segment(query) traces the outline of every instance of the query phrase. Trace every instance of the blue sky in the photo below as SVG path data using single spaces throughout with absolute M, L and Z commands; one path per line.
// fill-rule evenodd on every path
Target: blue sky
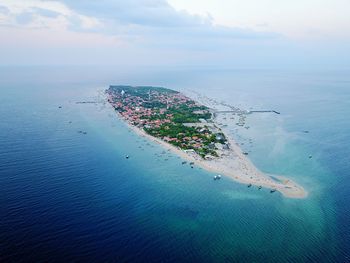
M 350 66 L 350 1 L 340 0 L 296 0 L 292 1 L 282 0 L 200 0 L 123 0 L 0 0 L 0 47 L 1 65 L 28 64 L 91 64 L 103 65 L 107 64 L 126 65 L 174 66 L 243 67 L 259 68 L 264 67 L 320 67 L 341 68 Z

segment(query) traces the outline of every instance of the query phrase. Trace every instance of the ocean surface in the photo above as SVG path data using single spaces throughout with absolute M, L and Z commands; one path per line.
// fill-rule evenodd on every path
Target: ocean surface
M 145 69 L 73 67 L 1 67 L 0 72 L 0 262 L 321 262 L 350 262 L 350 71 L 219 70 L 167 69 Z M 272 194 L 266 189 L 248 188 L 227 178 L 213 182 L 213 175 L 196 167 L 192 169 L 187 165 L 182 165 L 180 158 L 131 132 L 108 105 L 101 102 L 101 92 L 110 84 L 152 85 L 168 87 L 190 94 L 194 91 L 248 110 L 274 109 L 282 114 L 258 113 L 247 116 L 247 123 L 251 129 L 238 128 L 233 122 L 229 127 L 233 135 L 258 168 L 267 173 L 284 175 L 303 185 L 310 195 L 305 199 L 287 199 L 276 192 Z M 97 104 L 76 104 L 80 101 L 97 101 Z

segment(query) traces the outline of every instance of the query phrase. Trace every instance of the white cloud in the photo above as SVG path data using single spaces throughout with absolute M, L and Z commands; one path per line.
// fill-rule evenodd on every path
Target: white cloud
M 0 25 L 33 29 L 45 28 L 49 30 L 68 30 L 76 32 L 87 32 L 94 33 L 100 36 L 114 36 L 120 41 L 131 45 L 144 44 L 149 48 L 152 44 L 157 47 L 168 45 L 173 46 L 177 44 L 179 48 L 192 48 L 196 43 L 203 47 L 211 45 L 211 49 L 220 48 L 221 45 L 226 45 L 238 40 L 264 40 L 279 37 L 275 34 L 259 32 L 243 28 L 233 28 L 213 25 L 210 16 L 191 15 L 183 11 L 177 11 L 164 0 L 131 0 L 127 1 L 115 0 L 92 0 L 88 1 L 76 0 L 72 1 L 66 0 L 57 1 L 47 0 L 30 0 L 25 2 L 17 0 L 2 2 L 2 5 L 7 4 L 2 8 L 6 11 L 0 20 Z
M 133 45 L 146 45 L 149 49 L 151 46 L 159 48 L 175 47 L 176 46 L 180 49 L 193 49 L 194 47 L 214 50 L 221 49 L 221 46 L 231 45 L 236 41 L 246 40 L 255 41 L 264 41 L 279 38 L 278 34 L 267 32 L 258 32 L 244 28 L 234 28 L 214 25 L 210 16 L 192 15 L 184 11 L 177 11 L 164 0 L 131 0 L 127 1 L 117 0 L 88 1 L 78 0 L 61 0 L 72 10 L 88 17 L 93 17 L 103 22 L 103 26 L 100 27 L 98 32 L 109 35 L 113 35 Z
M 89 63 L 97 62 L 114 63 L 160 63 L 180 63 L 230 65 L 253 65 L 257 66 L 280 62 L 285 64 L 305 55 L 297 52 L 298 47 L 280 34 L 268 31 L 270 25 L 266 23 L 261 23 L 257 26 L 260 30 L 254 30 L 248 27 L 242 27 L 223 26 L 217 25 L 209 14 L 195 15 L 186 11 L 176 10 L 164 0 L 59 0 L 0 0 L 0 37 L 2 41 L 0 45 L 0 57 L 21 61 L 48 61 L 52 62 L 65 60 L 78 63 L 89 59 Z M 39 56 L 28 55 L 30 52 Z
M 246 27 L 257 30 L 268 30 L 276 32 L 298 40 L 319 38 L 320 39 L 327 39 L 330 37 L 340 39 L 350 39 L 350 1 L 346 0 L 299 0 L 287 1 L 265 0 L 168 0 L 171 5 L 178 10 L 185 10 L 193 14 L 205 14 L 208 12 L 213 16 L 213 23 L 223 25 L 234 27 Z M 265 25 L 263 28 L 259 25 Z
M 60 2 L 52 1 L 42 1 L 36 0 L 22 1 L 15 0 L 11 1 L 0 1 L 0 12 L 1 16 L 0 23 L 1 26 L 6 26 L 37 29 L 42 28 L 57 29 L 61 30 L 66 29 L 72 26 L 79 26 L 79 28 L 88 30 L 97 28 L 102 24 L 95 18 L 82 15 L 70 9 Z M 5 10 L 6 12 L 1 12 L 1 10 Z

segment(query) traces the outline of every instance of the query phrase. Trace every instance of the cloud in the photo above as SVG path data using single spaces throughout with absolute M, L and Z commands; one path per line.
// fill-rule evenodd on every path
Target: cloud
M 109 20 L 119 24 L 131 25 L 138 25 L 150 27 L 180 27 L 206 24 L 211 22 L 210 18 L 206 17 L 191 15 L 183 11 L 179 12 L 174 9 L 164 0 L 130 0 L 126 1 L 116 0 L 115 1 L 109 0 L 102 0 L 98 1 L 96 0 L 86 1 L 78 0 L 74 1 L 66 0 L 61 1 L 71 8 L 83 14 Z
M 175 43 L 179 43 L 181 47 L 185 47 L 188 41 L 191 47 L 193 40 L 212 42 L 230 42 L 241 39 L 260 40 L 272 39 L 280 37 L 279 35 L 267 32 L 257 32 L 249 29 L 218 26 L 213 24 L 210 15 L 205 16 L 193 15 L 183 11 L 177 11 L 164 0 L 88 0 L 63 0 L 59 1 L 55 0 L 30 0 L 24 3 L 18 0 L 12 0 L 15 1 L 2 9 L 6 12 L 6 18 L 0 20 L 0 24 L 4 24 L 14 26 L 25 26 L 35 28 L 58 28 L 65 29 L 77 32 L 89 32 L 106 35 L 114 36 L 132 44 L 136 42 L 144 42 L 149 44 L 153 42 L 156 47 L 163 43 L 168 44 L 170 39 Z
M 126 1 L 122 0 L 92 0 L 88 1 L 82 0 L 62 0 L 63 3 L 76 12 L 90 17 L 94 17 L 99 20 L 104 22 L 105 27 L 101 32 L 109 34 L 123 34 L 126 32 L 134 36 L 138 34 L 144 38 L 148 33 L 153 38 L 155 33 L 159 37 L 166 36 L 170 34 L 174 34 L 183 39 L 197 37 L 202 38 L 260 39 L 273 38 L 280 37 L 275 33 L 258 32 L 243 28 L 235 28 L 219 26 L 214 25 L 210 14 L 205 16 L 193 15 L 183 11 L 177 11 L 164 0 L 130 0 Z
M 9 13 L 11 11 L 5 6 L 1 6 L 0 4 L 0 14 L 5 14 L 5 15 Z
M 58 1 L 51 1 L 29 0 L 24 2 L 22 1 L 14 0 L 5 4 L 7 6 L 0 6 L 0 26 L 19 27 L 25 27 L 27 30 L 32 29 L 39 29 L 44 28 L 56 30 L 62 30 L 73 29 L 82 31 L 97 28 L 100 24 L 98 20 L 92 17 L 91 18 L 80 14 L 70 9 L 65 5 Z
M 34 7 L 30 9 L 32 10 L 32 12 L 44 17 L 55 18 L 57 18 L 60 14 L 59 12 L 52 10 L 44 8 Z
M 203 16 L 193 15 L 186 12 L 176 10 L 164 0 L 130 0 L 126 1 L 116 0 L 92 0 L 88 1 L 82 0 L 61 0 L 62 3 L 75 13 L 90 19 L 94 18 L 100 23 L 99 27 L 82 28 L 80 24 L 76 22 L 74 17 L 69 18 L 70 25 L 69 29 L 79 32 L 94 32 L 106 35 L 115 36 L 121 41 L 135 47 L 151 49 L 188 50 L 192 52 L 201 51 L 220 51 L 224 48 L 228 47 L 232 48 L 236 45 L 241 45 L 242 41 L 249 42 L 259 42 L 274 41 L 283 37 L 281 35 L 271 32 L 259 32 L 245 28 L 237 28 L 214 25 L 210 14 Z
M 33 14 L 32 12 L 24 12 L 16 16 L 16 20 L 18 24 L 23 25 L 31 23 L 34 19 Z
M 48 9 L 35 7 L 32 7 L 18 14 L 14 15 L 16 22 L 20 25 L 28 25 L 35 22 L 35 20 L 39 20 L 41 18 L 58 18 L 60 15 L 60 13 L 53 11 Z M 7 12 L 8 15 L 11 12 Z
M 164 0 L 25 0 L 0 0 L 0 56 L 5 64 L 4 56 L 13 63 L 20 61 L 51 63 L 69 61 L 66 63 L 99 63 L 160 64 L 200 64 L 231 65 L 261 67 L 261 65 L 284 63 L 306 57 L 296 46 L 282 35 L 272 32 L 267 32 L 266 25 L 261 25 L 261 31 L 253 30 L 248 28 L 221 26 L 214 24 L 210 14 L 199 16 L 176 10 Z

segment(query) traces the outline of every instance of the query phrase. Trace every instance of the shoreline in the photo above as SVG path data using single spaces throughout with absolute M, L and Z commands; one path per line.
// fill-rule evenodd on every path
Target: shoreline
M 239 183 L 248 185 L 250 184 L 259 187 L 267 188 L 271 190 L 280 192 L 285 197 L 299 199 L 306 198 L 308 194 L 306 190 L 295 182 L 288 178 L 280 175 L 269 175 L 258 170 L 248 157 L 244 155 L 241 149 L 234 139 L 229 134 L 223 130 L 224 133 L 227 138 L 230 145 L 230 150 L 223 156 L 210 160 L 203 159 L 198 155 L 189 154 L 178 148 L 156 137 L 149 135 L 143 130 L 131 124 L 126 120 L 112 107 L 113 110 L 120 119 L 134 132 L 140 136 L 160 145 L 166 149 L 171 151 L 179 156 L 183 159 L 189 162 L 194 162 L 194 164 L 214 174 L 220 174 L 230 178 Z M 111 106 L 111 104 L 106 99 L 107 104 Z

